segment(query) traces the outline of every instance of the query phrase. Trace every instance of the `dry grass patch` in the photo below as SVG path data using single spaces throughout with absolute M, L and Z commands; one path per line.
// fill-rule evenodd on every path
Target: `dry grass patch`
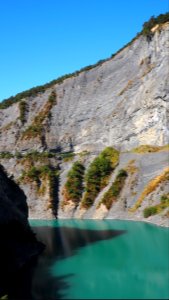
M 123 95 L 126 91 L 132 87 L 133 81 L 131 80 L 129 80 L 127 84 L 121 91 L 118 95 L 119 96 Z
M 141 145 L 131 150 L 131 152 L 143 154 L 144 153 L 152 153 L 156 152 L 165 151 L 169 150 L 169 144 L 162 146 L 145 145 Z
M 141 77 L 142 79 L 144 77 L 154 69 L 156 65 L 153 63 L 152 65 L 151 63 L 143 73 Z
M 135 160 L 130 160 L 127 167 L 126 168 L 127 172 L 131 174 L 131 175 L 135 174 L 138 170 L 138 167 L 135 166 Z
M 159 185 L 160 184 L 165 181 L 169 180 L 169 167 L 166 167 L 163 172 L 159 175 L 152 179 L 145 188 L 137 201 L 133 207 L 129 209 L 130 212 L 134 212 L 140 207 L 146 196 L 147 196 L 153 192 Z
M 0 133 L 4 133 L 2 132 L 7 131 L 10 129 L 11 129 L 11 127 L 15 125 L 15 122 L 9 122 L 8 124 L 4 126 L 0 129 Z

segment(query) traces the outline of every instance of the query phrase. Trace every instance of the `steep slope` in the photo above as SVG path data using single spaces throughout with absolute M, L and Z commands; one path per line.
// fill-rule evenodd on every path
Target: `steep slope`
M 92 151 L 96 149 L 102 149 L 106 146 L 113 145 L 118 148 L 124 150 L 130 149 L 140 144 L 144 144 L 163 145 L 168 142 L 169 134 L 167 120 L 167 106 L 169 85 L 168 80 L 169 42 L 168 38 L 169 30 L 169 25 L 167 23 L 155 31 L 151 41 L 142 35 L 113 58 L 96 67 L 91 70 L 82 72 L 77 76 L 64 80 L 61 84 L 57 84 L 35 97 L 29 97 L 25 99 L 25 121 L 21 122 L 20 109 L 19 104 L 17 103 L 0 112 L 0 124 L 1 128 L 0 143 L 0 151 L 11 151 L 15 144 L 15 150 L 42 149 L 56 149 L 60 147 L 66 150 L 73 149 L 77 152 L 85 150 Z M 52 91 L 56 92 L 56 101 L 50 105 L 49 100 Z
M 96 65 L 70 75 L 39 88 L 29 92 L 21 93 L 14 101 L 0 109 L 0 161 L 5 167 L 10 175 L 14 176 L 24 190 L 27 197 L 30 210 L 30 218 L 51 218 L 55 216 L 62 218 L 104 218 L 119 218 L 144 219 L 144 206 L 134 212 L 129 211 L 138 200 L 145 188 L 154 177 L 159 176 L 168 165 L 168 148 L 163 147 L 168 144 L 169 138 L 168 114 L 169 92 L 169 72 L 168 68 L 169 60 L 169 22 L 157 24 L 152 22 L 153 26 L 148 29 L 148 33 L 139 35 L 130 43 L 110 59 L 101 62 Z M 70 201 L 63 208 L 64 196 L 64 189 L 68 173 L 74 161 L 79 161 L 84 165 L 86 173 L 90 164 L 99 153 L 108 146 L 113 147 L 119 151 L 120 159 L 119 164 L 114 171 L 105 186 L 96 197 L 92 207 L 85 209 L 76 203 Z M 99 203 L 113 184 L 119 169 L 127 169 L 131 159 L 135 161 L 137 166 L 135 172 L 127 177 L 123 190 L 118 196 L 114 205 L 108 211 L 105 205 Z M 156 195 L 154 205 L 160 203 L 160 197 L 168 193 L 167 188 L 167 178 L 161 188 L 152 190 Z M 132 149 L 143 145 L 152 145 L 143 153 L 134 153 Z M 162 222 L 162 214 L 167 215 L 167 210 L 161 211 L 159 207 L 160 216 L 155 223 L 166 224 L 166 216 Z M 134 180 L 138 182 L 133 192 Z
M 150 221 L 160 225 L 169 226 L 169 176 L 169 156 L 168 147 L 162 147 L 155 151 L 150 151 L 151 147 L 147 146 L 147 151 L 140 151 L 133 150 L 130 152 L 124 152 L 120 154 L 118 165 L 111 174 L 106 184 L 96 196 L 92 205 L 86 208 L 82 205 L 85 193 L 85 188 L 84 193 L 78 205 L 74 205 L 73 201 L 64 199 L 64 194 L 60 195 L 60 203 L 58 215 L 61 218 L 103 219 L 103 218 L 114 219 L 125 219 L 145 221 Z M 122 174 L 126 172 L 123 182 L 119 184 L 117 180 L 119 172 Z M 145 214 L 145 210 L 152 211 L 147 215 Z M 153 206 L 157 206 L 157 209 L 151 210 Z M 85 161 L 83 160 L 84 165 L 88 165 Z M 87 189 L 86 182 L 84 183 L 84 184 Z

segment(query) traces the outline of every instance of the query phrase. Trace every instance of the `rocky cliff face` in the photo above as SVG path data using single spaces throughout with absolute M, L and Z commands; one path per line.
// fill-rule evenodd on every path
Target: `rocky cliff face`
M 76 152 L 85 150 L 92 151 L 99 148 L 101 150 L 106 146 L 112 145 L 123 150 L 128 150 L 140 144 L 144 144 L 163 145 L 168 142 L 169 134 L 167 126 L 167 103 L 169 99 L 168 71 L 169 51 L 169 42 L 168 38 L 169 30 L 169 25 L 165 24 L 160 30 L 156 30 L 152 39 L 147 41 L 146 37 L 141 36 L 129 46 L 116 55 L 114 58 L 107 61 L 95 68 L 68 79 L 64 80 L 62 84 L 57 84 L 43 93 L 34 98 L 25 99 L 27 105 L 24 126 L 18 119 L 20 115 L 19 104 L 14 104 L 7 109 L 0 111 L 0 124 L 1 128 L 0 145 L 1 151 L 12 151 L 15 144 L 15 150 L 34 149 L 55 149 L 59 147 L 66 149 L 73 147 Z M 42 119 L 43 125 L 43 132 L 33 138 L 27 136 L 23 137 L 23 132 L 34 122 L 34 118 L 44 109 L 46 109 L 46 118 Z M 56 102 L 50 110 L 49 116 L 46 107 L 48 98 L 52 90 L 56 91 Z
M 73 161 L 82 160 L 86 169 L 95 157 L 107 146 L 112 146 L 120 152 L 120 166 L 127 168 L 130 160 L 135 160 L 142 172 L 137 171 L 140 184 L 134 198 L 129 191 L 129 182 L 125 189 L 127 208 L 129 208 L 136 202 L 145 186 L 155 177 L 162 172 L 163 167 L 167 164 L 167 150 L 150 155 L 146 154 L 133 154 L 132 149 L 141 145 L 163 146 L 167 144 L 169 139 L 168 117 L 169 89 L 168 69 L 169 57 L 169 22 L 153 28 L 153 34 L 150 39 L 142 35 L 112 58 L 89 70 L 76 74 L 60 83 L 56 84 L 34 97 L 28 97 L 0 111 L 0 151 L 17 152 L 25 154 L 33 150 L 43 153 L 48 152 L 53 153 L 54 157 L 45 162 L 49 167 L 59 171 L 59 178 L 52 187 L 59 192 L 59 203 L 56 194 L 52 198 L 57 206 L 57 216 L 62 217 L 106 217 L 118 217 L 122 209 L 119 205 L 115 213 L 108 213 L 107 211 L 103 214 L 93 213 L 96 208 L 96 202 L 89 213 L 73 213 L 75 207 L 67 208 L 66 214 L 61 210 L 63 198 L 62 192 L 68 171 L 72 166 L 72 161 L 65 161 L 63 154 L 69 151 L 72 155 Z M 49 178 L 37 170 L 39 181 L 27 175 L 28 180 L 21 183 L 28 197 L 31 217 L 52 217 L 53 213 L 51 203 L 51 187 Z M 35 165 L 36 169 L 45 164 L 36 160 L 28 164 L 23 163 L 23 157 L 13 157 L 1 159 L 1 163 L 7 168 L 9 173 L 14 175 L 16 180 L 20 180 L 23 170 L 27 171 Z M 153 163 L 159 159 L 154 172 Z M 46 192 L 42 189 L 43 184 L 46 188 Z M 125 213 L 126 219 L 129 213 Z M 126 151 L 131 151 L 130 155 Z
M 28 212 L 28 207 L 26 201 L 26 197 L 22 190 L 20 189 L 12 179 L 8 178 L 2 166 L 0 166 L 0 238 L 1 242 L 0 253 L 0 265 L 1 269 L 0 280 L 0 295 L 5 293 L 9 294 L 9 299 L 14 298 L 19 295 L 15 295 L 15 284 L 17 284 L 18 276 L 22 274 L 24 276 L 23 270 L 26 264 L 29 270 L 29 265 L 32 259 L 36 257 L 43 249 L 43 245 L 37 241 L 27 222 Z M 22 288 L 21 286 L 20 291 L 21 293 Z M 20 277 L 20 283 L 22 280 Z

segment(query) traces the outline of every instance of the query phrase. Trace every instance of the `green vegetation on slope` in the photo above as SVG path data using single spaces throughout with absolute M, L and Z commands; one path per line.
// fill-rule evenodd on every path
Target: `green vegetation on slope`
M 43 128 L 43 123 L 46 119 L 51 117 L 51 112 L 50 112 L 53 106 L 53 105 L 57 103 L 56 100 L 57 96 L 55 91 L 52 91 L 48 99 L 48 100 L 42 109 L 34 119 L 32 123 L 23 133 L 22 138 L 25 139 L 29 139 L 33 138 L 40 137 L 42 136 Z
M 7 151 L 1 152 L 0 153 L 0 159 L 8 159 L 13 158 L 22 159 L 22 161 L 30 159 L 31 160 L 36 162 L 41 160 L 41 161 L 46 158 L 58 157 L 59 156 L 58 154 L 45 151 L 43 152 L 39 152 L 35 150 L 31 150 L 33 151 L 28 152 L 25 154 L 22 153 L 17 151 L 13 154 L 13 153 Z
M 19 181 L 24 183 L 29 182 L 27 181 L 33 182 L 33 181 L 37 183 L 38 186 L 41 178 L 45 177 L 46 175 L 50 175 L 54 172 L 51 166 L 47 165 L 42 165 L 44 166 L 34 167 L 36 166 L 31 166 L 29 170 L 23 172 L 19 180 Z
M 25 154 L 17 151 L 15 153 L 7 152 L 9 151 L 4 151 L 0 152 L 0 159 L 7 159 L 14 158 L 19 159 L 21 164 L 22 164 L 29 161 L 33 163 L 36 162 L 45 162 L 47 159 L 52 158 L 62 160 L 65 162 L 70 161 L 75 157 L 75 153 L 73 152 L 59 152 L 55 153 L 48 151 L 39 152 L 35 150 L 33 150 L 26 153 Z
M 161 212 L 165 209 L 169 207 L 169 194 L 165 194 L 161 196 L 161 203 L 154 206 L 151 206 L 144 209 L 143 213 L 145 218 L 148 218 L 150 216 L 155 215 Z
M 26 116 L 27 108 L 27 104 L 23 99 L 21 102 L 20 100 L 19 106 L 20 114 L 19 118 L 22 124 L 24 124 L 26 121 Z
M 21 100 L 24 98 L 30 97 L 34 97 L 46 91 L 46 89 L 50 88 L 56 84 L 62 84 L 65 79 L 77 76 L 82 72 L 90 70 L 94 68 L 103 64 L 104 62 L 109 60 L 115 56 L 125 48 L 132 44 L 134 40 L 136 40 L 140 35 L 149 36 L 154 34 L 150 31 L 155 25 L 160 24 L 167 22 L 169 22 L 169 13 L 165 13 L 167 14 L 161 14 L 157 17 L 151 17 L 149 21 L 144 23 L 142 31 L 138 33 L 136 37 L 132 39 L 129 43 L 125 45 L 109 58 L 98 61 L 96 64 L 90 65 L 72 73 L 62 76 L 57 79 L 53 80 L 50 82 L 40 86 L 34 87 L 26 91 L 19 93 L 15 96 L 11 96 L 10 98 L 6 99 L 3 100 L 0 104 L 0 109 L 4 109 Z
M 72 161 L 75 156 L 75 153 L 71 151 L 69 152 L 61 153 L 61 157 L 65 163 L 66 162 Z
M 14 157 L 15 156 L 11 153 L 7 151 L 3 151 L 5 152 L 0 152 L 0 159 L 9 159 Z
M 169 13 L 165 13 L 167 14 L 160 14 L 160 15 L 156 17 L 152 16 L 149 20 L 150 21 L 145 22 L 143 25 L 142 34 L 146 36 L 152 35 L 153 33 L 152 34 L 151 30 L 154 26 L 159 25 L 164 23 L 169 22 Z
M 54 204 L 55 206 L 55 198 L 58 188 L 58 179 L 59 173 L 57 168 L 55 168 L 48 164 L 49 165 L 42 165 L 37 167 L 33 166 L 29 166 L 31 167 L 26 171 L 24 171 L 19 179 L 19 183 L 28 184 L 26 183 L 34 182 L 36 185 L 37 192 L 42 195 L 48 190 L 49 192 L 49 199 L 48 208 L 55 209 Z
M 119 157 L 119 153 L 116 149 L 109 147 L 108 147 L 103 151 L 102 151 L 98 157 L 96 157 L 89 167 L 85 176 L 85 191 L 86 189 L 82 202 L 82 207 L 86 208 L 87 209 L 92 205 L 96 197 L 101 190 L 107 185 L 109 177 L 113 170 L 116 166 L 118 163 Z
M 66 183 L 64 187 L 64 197 L 63 206 L 67 204 L 70 200 L 76 204 L 77 205 L 78 205 L 81 199 L 83 191 L 83 185 L 84 173 L 85 169 L 83 165 L 79 162 L 75 162 L 72 167 L 67 176 L 67 179 Z
M 105 193 L 100 203 L 99 202 L 99 207 L 102 204 L 104 204 L 108 210 L 109 210 L 114 202 L 117 201 L 118 197 L 120 194 L 124 186 L 126 178 L 127 178 L 128 174 L 126 170 L 122 169 L 118 171 L 118 173 L 115 180 L 112 185 L 110 189 Z
M 30 158 L 31 159 L 35 161 L 41 160 L 45 158 L 51 158 L 56 156 L 56 154 L 49 152 L 45 151 L 43 152 L 39 152 L 35 150 L 31 150 L 33 151 L 26 153 L 23 157 L 23 158 L 28 159 Z

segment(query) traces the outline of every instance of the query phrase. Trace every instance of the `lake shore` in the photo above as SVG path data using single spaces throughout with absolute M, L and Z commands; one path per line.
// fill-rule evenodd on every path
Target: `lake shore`
M 116 221 L 114 220 L 125 221 L 129 221 L 138 222 L 149 223 L 153 225 L 155 225 L 159 227 L 164 227 L 169 228 L 169 220 L 167 219 L 165 219 L 163 223 L 161 220 L 162 219 L 153 220 L 149 218 L 148 220 L 141 218 L 123 218 L 118 217 L 114 218 L 107 218 L 103 220 L 109 220 Z M 56 220 L 58 219 L 54 218 L 50 218 L 48 219 L 38 218 L 40 219 L 35 219 L 38 220 Z M 59 218 L 58 220 L 71 220 L 67 218 L 66 218 Z M 95 219 L 81 219 L 85 221 L 86 220 L 97 220 Z M 29 218 L 29 220 L 35 220 L 34 218 Z M 78 219 L 71 219 L 73 220 L 80 220 Z
M 129 218 L 123 219 L 125 218 L 120 218 L 108 219 L 108 218 L 105 220 L 113 220 L 128 221 L 138 222 L 149 223 L 153 225 L 157 225 L 156 226 L 169 228 L 169 220 L 166 220 L 166 218 L 162 224 L 161 220 L 153 221 L 155 220 L 137 219 L 133 218 Z

